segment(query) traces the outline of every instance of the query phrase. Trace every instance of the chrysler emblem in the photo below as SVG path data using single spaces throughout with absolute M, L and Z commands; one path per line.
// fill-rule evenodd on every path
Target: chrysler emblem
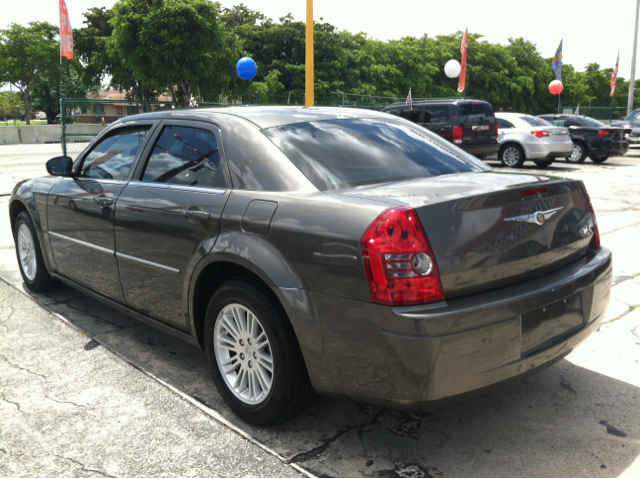
M 527 215 L 518 216 L 509 218 L 506 218 L 503 220 L 509 222 L 513 221 L 529 223 L 540 225 L 540 226 L 544 224 L 544 222 L 556 213 L 565 207 L 559 207 L 545 211 L 540 211 Z

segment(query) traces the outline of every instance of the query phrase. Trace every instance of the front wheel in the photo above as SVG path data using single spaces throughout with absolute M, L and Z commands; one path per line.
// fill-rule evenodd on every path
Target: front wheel
M 598 164 L 603 163 L 609 158 L 609 155 L 605 155 L 601 156 L 592 156 L 590 157 L 591 161 Z
M 47 270 L 33 222 L 31 218 L 27 212 L 23 211 L 17 217 L 14 227 L 14 238 L 19 268 L 24 281 L 28 289 L 36 293 L 44 293 L 53 289 L 57 286 L 57 282 L 53 279 Z
M 507 144 L 500 150 L 499 157 L 500 160 L 504 166 L 514 168 L 521 167 L 525 160 L 525 156 L 523 150 L 519 145 L 515 144 Z
M 573 152 L 571 156 L 566 157 L 566 161 L 570 163 L 579 164 L 583 163 L 585 161 L 587 154 L 587 150 L 586 145 L 580 142 L 574 143 L 574 148 Z
M 281 307 L 266 288 L 250 280 L 231 280 L 221 286 L 210 300 L 205 319 L 205 349 L 214 381 L 222 397 L 235 414 L 244 420 L 260 426 L 266 426 L 281 422 L 296 415 L 306 407 L 313 393 L 299 346 L 292 327 Z
M 540 167 L 543 168 L 545 168 L 552 164 L 554 161 L 554 159 L 549 159 L 547 160 L 534 160 L 535 164 Z

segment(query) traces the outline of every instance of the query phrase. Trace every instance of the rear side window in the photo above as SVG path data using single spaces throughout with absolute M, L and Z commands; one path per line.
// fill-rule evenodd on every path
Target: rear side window
M 146 166 L 142 180 L 144 182 L 163 183 L 186 186 L 222 188 L 226 187 L 223 173 L 220 164 L 220 155 L 215 135 L 210 131 L 194 128 L 174 126 L 165 126 L 155 146 Z
M 550 123 L 545 120 L 541 118 L 530 116 L 522 116 L 518 118 L 532 126 L 537 127 L 548 126 L 552 126 L 551 123 Z
M 510 122 L 506 120 L 498 118 L 496 118 L 496 122 L 498 126 L 498 128 L 502 129 L 515 128 L 515 126 Z
M 490 170 L 481 161 L 454 147 L 446 141 L 422 128 L 392 120 L 350 119 L 301 123 L 262 130 L 318 189 L 322 191 L 372 184 L 468 172 Z
M 469 102 L 467 103 L 462 103 L 458 104 L 460 114 L 462 121 L 467 121 L 477 123 L 481 123 L 487 121 L 493 121 L 495 118 L 495 114 L 493 109 L 490 104 L 483 102 Z
M 132 165 L 151 126 L 138 126 L 121 128 L 113 131 L 100 141 L 85 158 L 79 176 L 91 178 L 103 179 L 126 180 Z
M 426 105 L 425 108 L 424 123 L 448 123 L 451 118 L 451 110 L 449 105 Z
M 400 114 L 401 117 L 414 123 L 418 123 L 421 121 L 422 109 L 414 108 L 410 108 L 406 107 L 408 108 L 403 108 Z

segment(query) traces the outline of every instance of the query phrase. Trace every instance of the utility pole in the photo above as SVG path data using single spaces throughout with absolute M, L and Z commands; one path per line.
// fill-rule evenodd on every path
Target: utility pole
M 307 0 L 306 11 L 306 55 L 305 78 L 305 104 L 304 108 L 308 108 L 314 105 L 314 54 L 313 7 L 313 0 Z
M 423 63 L 424 71 L 423 76 L 424 74 L 424 97 L 426 98 L 428 97 L 427 93 L 427 89 L 426 68 L 426 40 L 428 36 L 427 32 L 424 35 L 424 44 Z
M 636 57 L 637 52 L 638 32 L 638 26 L 640 11 L 640 0 L 637 0 L 636 11 L 634 26 L 634 40 L 632 52 L 632 60 L 630 78 L 629 94 L 628 98 L 627 113 L 627 117 L 633 109 L 635 88 L 635 79 Z

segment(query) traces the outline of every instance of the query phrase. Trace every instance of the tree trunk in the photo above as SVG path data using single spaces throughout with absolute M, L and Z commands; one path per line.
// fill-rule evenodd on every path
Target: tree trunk
M 190 80 L 181 80 L 180 83 L 183 93 L 183 106 L 185 107 L 189 107 L 190 105 L 191 96 L 192 88 L 192 81 Z
M 174 90 L 173 91 L 173 87 L 169 79 L 167 77 L 167 87 L 170 93 L 172 101 L 172 105 L 173 109 L 177 108 L 177 102 Z
M 27 126 L 30 125 L 30 121 L 31 109 L 29 101 L 30 94 L 30 90 L 27 86 L 24 91 L 25 109 L 25 121 Z

